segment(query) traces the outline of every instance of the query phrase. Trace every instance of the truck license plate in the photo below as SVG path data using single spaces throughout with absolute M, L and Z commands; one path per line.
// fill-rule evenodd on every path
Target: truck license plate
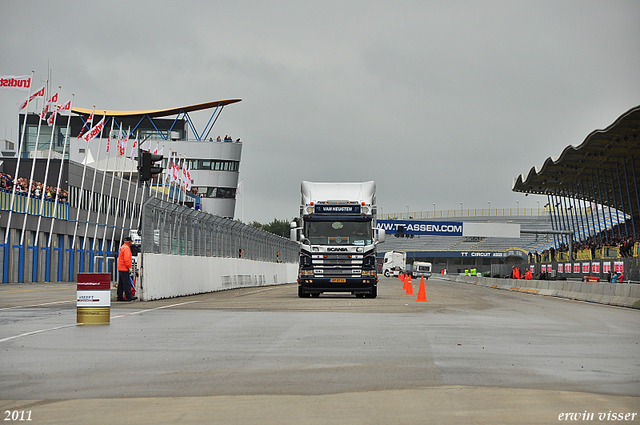
M 331 278 L 330 281 L 332 283 L 346 283 L 346 279 L 342 278 Z

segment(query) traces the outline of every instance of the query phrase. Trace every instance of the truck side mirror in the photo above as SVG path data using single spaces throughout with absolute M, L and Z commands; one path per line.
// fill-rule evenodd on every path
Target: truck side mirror
M 379 229 L 377 230 L 378 234 L 378 243 L 384 243 L 386 239 L 386 231 L 383 229 Z
M 295 222 L 290 222 L 290 240 L 295 241 L 293 242 L 298 242 L 297 237 L 297 223 Z

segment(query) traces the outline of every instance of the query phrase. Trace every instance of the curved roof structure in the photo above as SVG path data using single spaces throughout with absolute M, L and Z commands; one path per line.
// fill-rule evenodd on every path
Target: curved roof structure
M 583 143 L 576 147 L 569 145 L 558 158 L 548 158 L 540 168 L 533 167 L 526 176 L 521 175 L 514 180 L 512 190 L 517 192 L 568 197 L 584 200 L 610 206 L 635 216 L 640 213 L 640 201 L 638 194 L 640 186 L 640 105 L 624 113 L 612 124 L 604 130 L 596 130 L 587 136 Z
M 164 117 L 175 115 L 185 112 L 186 113 L 224 106 L 234 103 L 240 102 L 243 99 L 228 99 L 224 100 L 220 100 L 174 108 L 153 110 L 131 111 L 95 110 L 96 115 L 106 115 L 112 117 L 137 117 L 148 116 L 153 118 Z M 71 112 L 81 115 L 90 115 L 93 110 L 91 109 L 73 107 Z

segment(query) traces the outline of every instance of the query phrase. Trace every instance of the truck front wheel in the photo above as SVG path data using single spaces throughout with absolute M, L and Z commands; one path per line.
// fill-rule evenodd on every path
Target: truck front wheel
M 377 286 L 373 286 L 371 289 L 371 290 L 370 294 L 366 294 L 365 297 L 370 298 L 377 298 Z
M 307 298 L 311 296 L 311 294 L 307 293 L 303 290 L 302 286 L 299 286 L 298 289 L 298 296 L 301 298 Z

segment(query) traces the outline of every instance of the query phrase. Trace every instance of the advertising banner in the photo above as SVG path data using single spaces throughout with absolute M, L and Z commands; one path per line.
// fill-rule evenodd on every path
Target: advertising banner
M 31 83 L 31 77 L 27 75 L 28 76 L 0 76 L 0 89 L 5 90 L 7 89 L 12 90 L 29 90 Z
M 377 228 L 384 229 L 387 234 L 396 234 L 425 235 L 450 236 L 463 236 L 463 222 L 429 221 L 405 220 L 377 220 Z

